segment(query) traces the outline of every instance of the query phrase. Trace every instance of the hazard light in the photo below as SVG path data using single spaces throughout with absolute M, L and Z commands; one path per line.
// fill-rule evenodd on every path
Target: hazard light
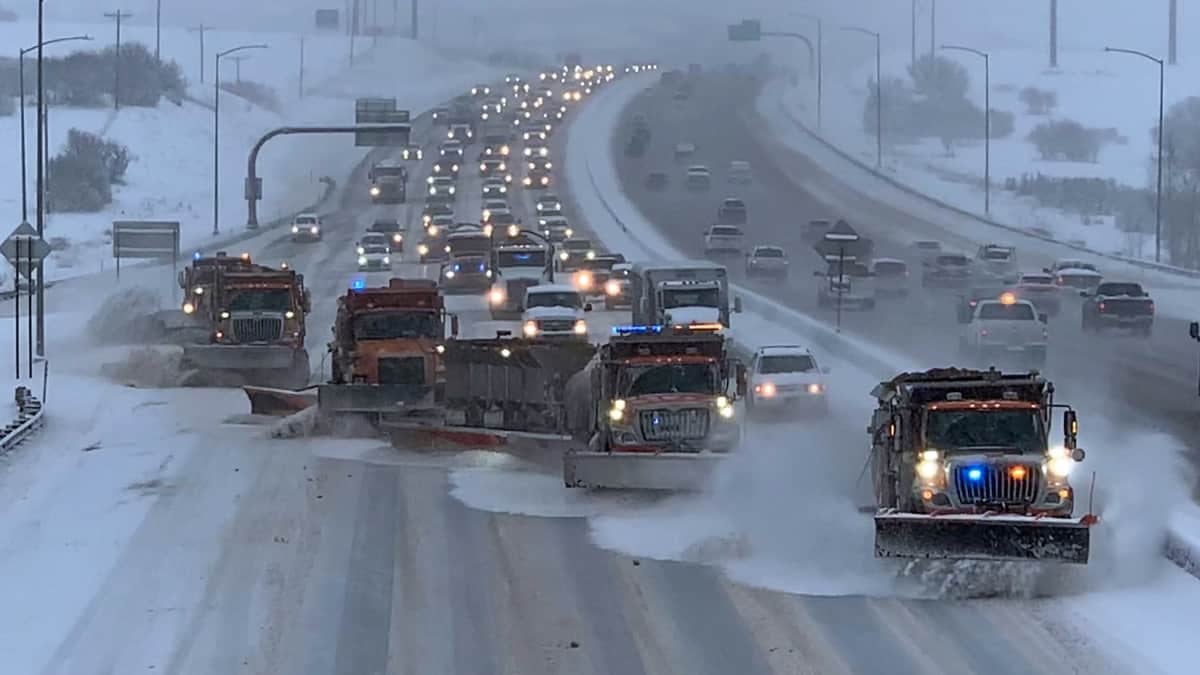
M 1015 304 L 1017 299 L 1014 293 L 1010 292 L 1005 292 L 1000 295 L 999 301 L 1004 305 L 1011 305 Z
M 612 326 L 612 335 L 617 336 L 638 335 L 661 334 L 663 329 L 662 325 L 631 325 L 627 326 Z

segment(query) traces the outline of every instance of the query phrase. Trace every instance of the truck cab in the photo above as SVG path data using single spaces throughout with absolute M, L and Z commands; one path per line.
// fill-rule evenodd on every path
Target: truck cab
M 706 261 L 687 261 L 676 264 L 635 263 L 630 276 L 631 283 L 630 292 L 634 323 L 640 325 L 666 324 L 671 325 L 708 325 L 729 326 L 731 310 L 727 270 L 724 266 Z M 732 313 L 741 312 L 741 300 L 734 298 Z
M 527 288 L 523 302 L 522 323 L 522 333 L 528 338 L 570 339 L 584 341 L 588 340 L 588 330 L 584 314 L 591 311 L 593 305 L 584 302 L 583 296 L 572 286 L 563 284 L 541 284 Z
M 478 229 L 452 232 L 448 236 L 446 246 L 447 259 L 442 268 L 441 279 L 442 288 L 447 292 L 467 293 L 488 291 L 491 287 L 494 274 L 491 257 L 492 243 L 491 237 Z
M 1039 315 L 1033 302 L 1018 299 L 1014 293 L 1006 292 L 997 299 L 980 301 L 976 306 L 969 322 L 965 325 L 960 341 L 962 356 L 982 362 L 1015 361 L 1026 367 L 1040 368 L 1044 366 L 1047 354 L 1048 334 L 1045 315 Z
M 408 171 L 406 167 L 396 162 L 388 161 L 378 163 L 371 167 L 368 173 L 370 184 L 368 191 L 373 203 L 387 203 L 392 204 L 405 202 L 408 177 Z
M 322 236 L 322 223 L 321 218 L 318 214 L 311 212 L 297 214 L 293 220 L 291 231 L 291 238 L 293 242 L 316 242 L 321 240 Z
M 219 270 L 228 272 L 237 271 L 249 271 L 260 268 L 252 263 L 249 253 L 244 253 L 240 256 L 230 256 L 224 251 L 218 251 L 215 256 L 201 256 L 198 252 L 193 256 L 191 264 L 177 275 L 180 288 L 184 290 L 184 298 L 181 309 L 185 315 L 201 318 L 209 317 Z
M 524 301 L 526 292 L 529 288 L 552 282 L 551 256 L 547 246 L 531 243 L 517 243 L 497 246 L 494 252 L 495 278 L 488 297 L 489 310 L 493 319 L 499 320 L 519 317 L 524 310 Z

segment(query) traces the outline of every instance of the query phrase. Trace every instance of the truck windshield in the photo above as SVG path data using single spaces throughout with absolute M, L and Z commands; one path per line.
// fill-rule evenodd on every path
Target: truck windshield
M 717 377 L 712 364 L 702 363 L 687 364 L 650 365 L 641 367 L 628 367 L 623 370 L 621 376 L 621 389 L 625 396 L 638 396 L 650 394 L 681 393 L 692 393 L 705 394 L 717 392 Z
M 230 289 L 231 298 L 226 307 L 227 311 L 234 312 L 243 312 L 256 311 L 281 313 L 291 309 L 292 305 L 290 289 L 248 289 L 244 290 Z
M 1045 451 L 1040 411 L 1025 409 L 959 410 L 928 410 L 925 423 L 925 439 L 927 448 L 949 452 L 981 450 L 987 448 L 1011 448 L 1023 453 L 1039 453 Z
M 531 293 L 527 296 L 526 305 L 527 308 L 539 307 L 555 307 L 582 308 L 582 302 L 579 294 L 572 292 L 540 292 L 538 293 Z
M 759 372 L 763 374 L 775 374 L 805 372 L 812 372 L 816 367 L 813 358 L 808 355 L 778 355 L 776 356 L 763 356 L 760 361 Z
M 406 173 L 406 169 L 403 167 L 387 167 L 377 166 L 372 169 L 373 176 L 377 178 L 384 177 L 403 177 Z
M 403 312 L 375 313 L 360 316 L 354 319 L 353 330 L 355 338 L 359 340 L 376 340 L 410 338 L 438 338 L 440 334 L 437 316 L 429 312 L 401 311 Z
M 497 254 L 497 266 L 502 267 L 545 267 L 546 263 L 546 256 L 545 251 L 499 251 Z
M 1007 305 L 996 302 L 984 303 L 979 311 L 979 320 L 1004 320 L 1031 321 L 1035 319 L 1034 307 L 1027 304 L 1017 304 Z
M 719 307 L 719 292 L 717 288 L 672 288 L 662 290 L 662 304 L 664 309 L 672 309 L 682 307 Z
M 491 242 L 489 237 L 480 234 L 480 236 L 456 237 L 449 238 L 449 244 L 451 249 L 451 253 L 458 255 L 470 253 L 486 253 L 490 251 L 491 247 Z

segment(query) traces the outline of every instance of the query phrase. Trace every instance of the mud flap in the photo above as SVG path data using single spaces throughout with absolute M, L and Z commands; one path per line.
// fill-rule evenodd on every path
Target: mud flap
M 317 393 L 311 390 L 291 390 L 252 386 L 247 385 L 242 387 L 250 402 L 250 414 L 286 417 L 317 404 Z
M 325 384 L 317 388 L 317 400 L 322 414 L 351 413 L 410 413 L 418 414 L 433 407 L 432 387 L 420 385 Z
M 1090 550 L 1090 529 L 1093 519 L 1041 518 L 1022 516 L 953 515 L 935 516 L 920 514 L 876 514 L 875 519 L 875 556 L 886 558 L 958 559 L 973 560 L 1021 560 L 1087 564 Z
M 218 370 L 286 370 L 293 366 L 297 349 L 288 346 L 266 345 L 227 345 L 210 344 L 206 345 L 185 345 L 183 352 L 183 360 L 190 368 Z
M 700 491 L 711 485 L 719 466 L 728 459 L 725 453 L 619 453 L 568 451 L 563 456 L 563 476 L 566 487 L 602 489 L 662 490 L 671 491 Z

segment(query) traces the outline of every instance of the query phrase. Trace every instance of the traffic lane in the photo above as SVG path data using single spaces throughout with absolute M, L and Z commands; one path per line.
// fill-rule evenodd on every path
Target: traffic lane
M 800 184 L 778 185 L 782 172 L 771 169 L 771 160 L 750 141 L 744 125 L 729 123 L 737 119 L 719 97 L 680 113 L 672 111 L 671 126 L 656 131 L 646 158 L 632 159 L 620 152 L 622 135 L 614 139 L 617 161 L 627 194 L 682 250 L 695 257 L 703 257 L 703 233 L 714 218 L 718 204 L 725 195 L 718 186 L 706 193 L 689 193 L 674 187 L 663 193 L 649 192 L 639 178 L 655 168 L 672 165 L 673 144 L 697 138 L 709 139 L 697 149 L 711 166 L 723 167 L 732 159 L 750 160 L 760 191 L 744 191 L 751 223 L 746 228 L 748 244 L 771 243 L 787 247 L 800 269 L 786 284 L 761 285 L 766 294 L 800 310 L 832 319 L 833 311 L 816 309 L 816 281 L 810 273 L 825 267 L 804 238 L 798 223 L 808 219 L 796 214 L 827 212 Z M 1188 414 L 1193 396 L 1190 380 L 1186 395 L 1176 387 L 1147 386 L 1145 376 L 1159 361 L 1128 356 L 1152 353 L 1156 346 L 1146 342 L 1103 336 L 1103 341 L 1082 333 L 1071 313 L 1078 305 L 1068 296 L 1063 315 L 1051 321 L 1049 374 L 1060 379 L 1060 394 L 1086 394 L 1100 397 L 1123 415 L 1133 406 L 1152 414 L 1141 422 L 1154 429 L 1164 422 L 1180 433 L 1189 433 L 1197 427 Z M 929 363 L 944 363 L 958 359 L 958 337 L 962 329 L 954 319 L 955 293 L 943 291 L 923 291 L 917 287 L 909 297 L 879 304 L 883 311 L 843 312 L 843 329 L 901 349 Z M 630 106 L 631 114 L 662 104 L 661 98 L 652 94 Z M 1119 345 L 1119 350 L 1105 348 L 1080 350 L 1079 345 Z M 734 279 L 740 278 L 741 267 L 735 258 L 730 264 Z M 876 250 L 887 251 L 887 236 L 883 236 Z M 1177 384 L 1181 379 L 1177 368 L 1171 371 Z M 897 250 L 907 251 L 909 246 L 895 243 Z

